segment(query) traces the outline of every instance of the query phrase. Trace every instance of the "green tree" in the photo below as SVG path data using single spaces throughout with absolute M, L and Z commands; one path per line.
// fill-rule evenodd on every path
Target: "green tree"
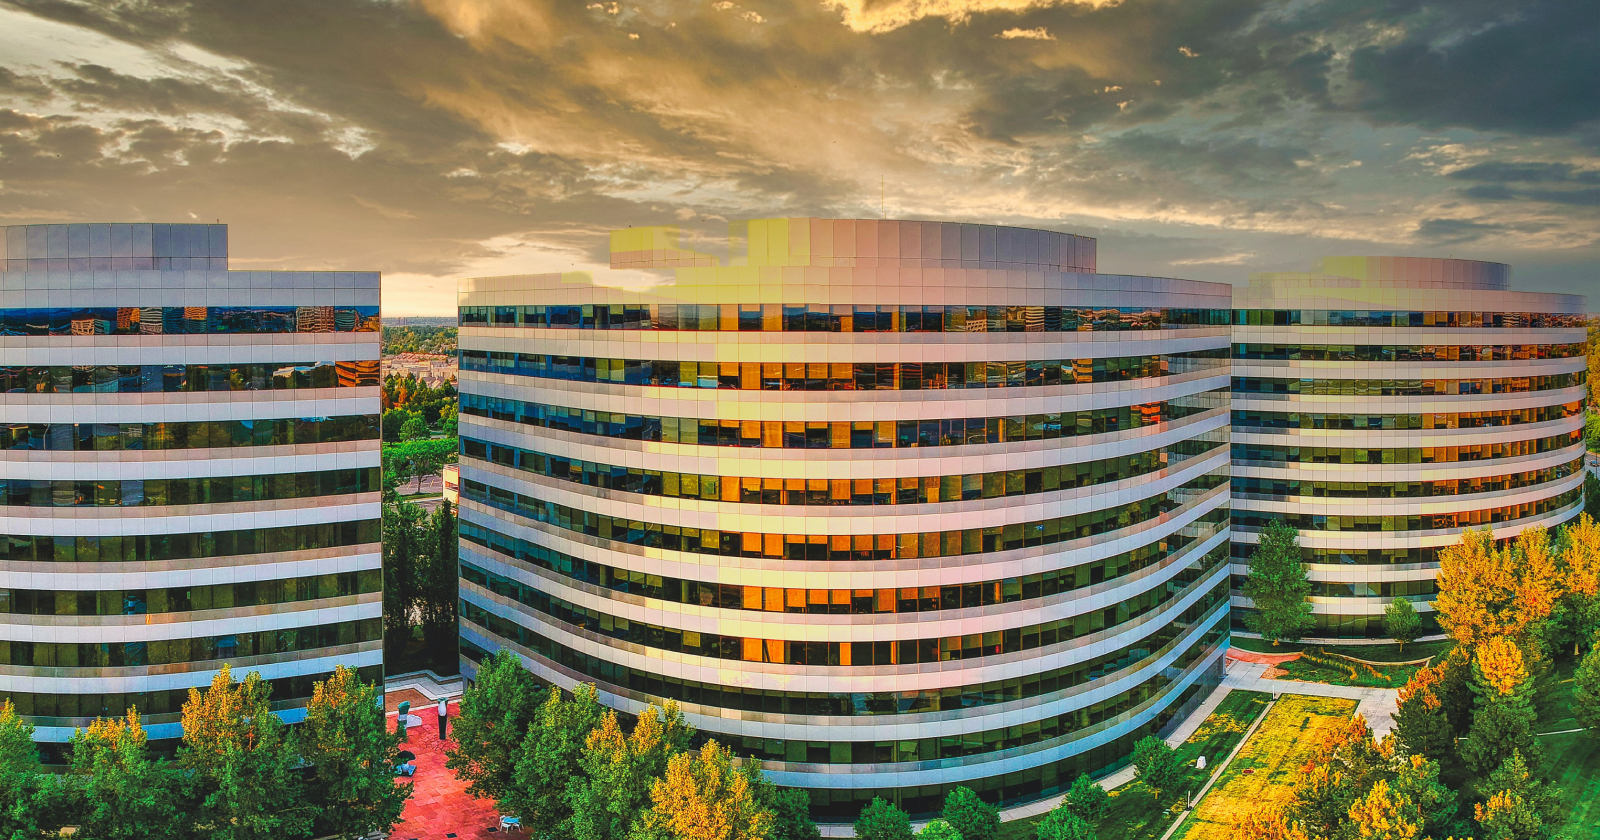
M 1294 641 L 1302 637 L 1313 625 L 1312 608 L 1307 599 L 1311 591 L 1298 542 L 1298 531 L 1280 521 L 1272 521 L 1260 533 L 1258 546 L 1251 558 L 1248 576 L 1242 588 L 1242 594 L 1253 601 L 1253 609 L 1245 613 L 1246 627 L 1276 645 L 1282 640 Z
M 1561 793 L 1552 789 L 1533 775 L 1519 750 L 1513 752 L 1480 786 L 1489 801 L 1476 807 L 1476 817 L 1486 836 L 1511 840 L 1532 840 L 1553 836 L 1552 829 L 1561 824 L 1564 810 Z
M 1472 673 L 1472 689 L 1477 698 L 1472 724 L 1460 746 L 1461 755 L 1471 770 L 1483 775 L 1498 767 L 1516 751 L 1536 762 L 1542 753 L 1535 737 L 1534 724 L 1537 714 L 1534 707 L 1533 682 L 1524 663 L 1523 654 L 1516 644 L 1503 637 L 1494 637 L 1480 645 L 1475 652 Z
M 550 687 L 520 748 L 515 767 L 513 783 L 507 787 L 499 804 L 501 812 L 520 816 L 524 827 L 535 837 L 570 836 L 571 809 L 566 795 L 588 736 L 601 723 L 604 713 L 592 684 L 578 684 L 570 696 L 555 686 Z
M 136 709 L 130 709 L 125 719 L 95 719 L 87 729 L 74 732 L 68 781 L 72 788 L 79 834 L 101 840 L 141 840 L 154 837 L 182 836 L 186 804 L 179 793 L 180 781 L 170 764 L 152 756 Z
M 43 776 L 37 750 L 33 740 L 33 727 L 19 716 L 12 701 L 6 698 L 0 706 L 0 838 L 21 838 L 38 836 L 43 828 L 40 797 Z
M 1406 643 L 1414 641 L 1421 632 L 1421 620 L 1411 601 L 1405 597 L 1395 596 L 1386 607 L 1384 625 L 1386 635 L 1397 643 L 1401 652 Z
M 904 811 L 881 798 L 876 797 L 864 807 L 854 824 L 855 837 L 859 840 L 911 840 L 914 836 L 908 816 Z
M 399 734 L 388 730 L 377 687 L 363 682 L 354 670 L 340 665 L 326 681 L 316 683 L 298 734 L 302 758 L 312 768 L 315 798 L 322 807 L 318 833 L 353 838 L 379 833 L 387 835 L 399 820 L 402 811 L 413 790 L 411 783 L 396 784 L 395 769 L 398 764 Z
M 1439 782 L 1440 764 L 1419 755 L 1398 759 L 1399 767 L 1391 783 L 1395 792 L 1411 803 L 1420 819 L 1423 832 L 1436 837 L 1442 837 L 1462 834 L 1466 827 L 1457 823 L 1458 797 L 1454 790 Z
M 1036 830 L 1037 840 L 1096 840 L 1096 833 L 1090 821 L 1069 810 L 1064 804 L 1053 810 L 1041 821 Z
M 640 715 L 632 731 L 624 736 L 614 711 L 606 714 L 599 727 L 590 732 L 578 762 L 583 773 L 569 782 L 572 834 L 578 840 L 620 840 L 627 837 L 634 823 L 650 802 L 652 782 L 665 772 L 671 757 L 687 750 L 695 731 L 684 719 L 675 702 L 669 700 L 665 708 L 652 706 Z
M 1158 800 L 1182 779 L 1184 772 L 1184 765 L 1174 750 L 1163 739 L 1153 736 L 1146 736 L 1135 745 L 1131 759 L 1136 777 L 1150 789 Z
M 941 816 L 966 840 L 995 840 L 1000 830 L 999 812 L 995 806 L 982 800 L 974 790 L 964 786 L 959 786 L 947 793 Z
M 217 840 L 278 840 L 311 835 L 316 810 L 306 796 L 305 785 L 295 769 L 300 759 L 290 734 L 270 706 L 270 687 L 255 671 L 236 684 L 226 663 L 207 690 L 191 689 L 182 712 L 183 734 L 177 762 L 189 785 L 192 801 L 190 815 L 197 832 Z
M 663 775 L 652 782 L 650 788 L 650 807 L 640 816 L 631 834 L 634 840 L 665 838 L 672 840 L 770 840 L 774 818 L 772 812 L 764 807 L 757 792 L 761 784 L 760 771 L 753 766 L 734 767 L 730 751 L 711 739 L 697 752 L 683 752 L 671 756 Z
M 1110 802 L 1109 795 L 1101 785 L 1084 773 L 1076 778 L 1065 795 L 1061 806 L 1071 813 L 1090 823 L 1096 823 L 1103 817 L 1109 808 Z
M 384 506 L 381 527 L 383 538 L 382 552 L 384 579 L 384 622 L 386 659 L 391 662 L 403 661 L 405 652 L 411 639 L 412 615 L 417 602 L 422 569 L 426 564 L 426 555 L 433 547 L 426 534 L 427 516 L 420 507 L 409 502 L 398 501 Z
M 380 422 L 381 428 L 382 440 L 386 442 L 396 442 L 401 440 L 401 432 L 407 422 L 418 415 L 403 409 L 394 408 L 383 411 Z
M 458 658 L 458 632 L 457 609 L 459 593 L 459 576 L 457 519 L 448 501 L 441 501 L 427 521 L 421 536 L 426 544 L 416 566 L 416 597 L 423 635 L 432 663 L 454 663 Z
M 446 767 L 468 783 L 467 792 L 480 798 L 503 800 L 513 777 L 523 743 L 535 718 L 544 695 L 531 674 L 524 669 L 518 656 L 510 651 L 503 650 L 485 658 L 479 670 L 475 684 L 463 693 L 457 718 L 453 719 L 454 743 L 446 752 Z
M 1421 836 L 1422 827 L 1413 804 L 1408 798 L 1391 788 L 1387 780 L 1380 778 L 1359 798 L 1351 806 L 1348 812 L 1349 825 L 1360 840 L 1415 840 Z
M 1583 657 L 1574 675 L 1573 710 L 1580 724 L 1590 729 L 1592 734 L 1600 736 L 1600 646 L 1592 649 Z
M 766 808 L 774 814 L 771 840 L 820 840 L 820 830 L 810 816 L 810 799 L 807 790 L 794 788 L 778 788 L 763 778 L 760 795 Z
M 1592 518 L 1600 521 L 1600 478 L 1592 471 L 1588 471 L 1585 476 L 1584 487 L 1584 512 Z M 1600 430 L 1600 419 L 1591 414 L 1591 426 Z M 1591 443 L 1591 450 L 1600 449 Z
M 404 442 L 427 438 L 429 434 L 428 427 L 421 416 L 411 415 L 402 425 L 398 434 L 400 441 Z
M 931 821 L 923 826 L 921 830 L 916 831 L 915 836 L 918 840 L 963 840 L 962 835 L 944 819 L 940 818 Z

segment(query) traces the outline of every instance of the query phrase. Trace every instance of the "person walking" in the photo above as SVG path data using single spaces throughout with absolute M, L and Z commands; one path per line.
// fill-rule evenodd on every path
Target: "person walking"
M 446 740 L 448 715 L 447 708 L 447 699 L 441 698 L 438 702 L 437 707 L 439 734 L 440 741 Z

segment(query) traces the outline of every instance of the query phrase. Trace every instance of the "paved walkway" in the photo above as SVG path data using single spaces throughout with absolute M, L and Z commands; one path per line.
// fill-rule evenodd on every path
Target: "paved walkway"
M 1398 703 L 1398 689 L 1352 687 L 1293 680 L 1267 679 L 1264 673 L 1273 666 L 1267 663 L 1249 662 L 1228 658 L 1224 682 L 1213 697 L 1235 689 L 1255 691 L 1276 695 L 1293 694 L 1350 699 L 1358 701 L 1357 712 L 1365 717 L 1376 738 L 1382 740 L 1393 728 L 1393 719 Z

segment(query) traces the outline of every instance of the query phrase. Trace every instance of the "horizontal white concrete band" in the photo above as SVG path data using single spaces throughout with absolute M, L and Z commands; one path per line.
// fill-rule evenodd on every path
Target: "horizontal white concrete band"
M 1120 650 L 1164 627 L 1229 576 L 1224 563 L 1182 597 L 1127 623 L 1057 645 L 975 659 L 913 665 L 844 667 L 806 666 L 725 660 L 644 648 L 633 644 L 565 629 L 558 622 L 492 595 L 477 593 L 470 584 L 461 589 L 464 600 L 576 651 L 634 669 L 693 681 L 761 689 L 810 692 L 861 692 L 881 689 L 885 678 L 894 677 L 897 690 L 916 691 L 964 686 L 1034 674 Z
M 360 552 L 360 545 L 342 549 L 349 553 L 317 558 L 300 557 L 309 552 L 287 552 L 245 556 L 241 565 L 218 565 L 213 557 L 190 562 L 198 564 L 191 568 L 169 568 L 178 565 L 176 561 L 156 561 L 148 563 L 10 563 L 0 567 L 0 588 L 19 589 L 86 591 L 158 589 L 295 578 L 382 568 L 382 558 L 379 552 Z
M 1584 328 L 1478 327 L 1355 327 L 1333 326 L 1272 326 L 1234 325 L 1232 337 L 1233 343 L 1357 346 L 1439 346 L 1555 344 L 1580 343 L 1587 341 Z
M 220 670 L 223 662 L 219 661 L 212 667 L 200 670 L 126 676 L 68 677 L 26 675 L 4 675 L 7 691 L 55 694 L 83 694 L 128 693 L 182 689 L 207 686 Z M 267 679 L 331 672 L 339 663 L 353 668 L 382 664 L 382 652 L 380 642 L 369 642 L 373 649 L 331 656 L 316 656 L 320 649 L 293 653 L 311 654 L 305 658 L 286 658 L 280 661 L 243 666 L 233 665 L 233 677 L 241 681 L 249 672 L 255 672 Z
M 1581 355 L 1575 357 L 1525 360 L 1380 362 L 1234 359 L 1231 375 L 1241 378 L 1308 378 L 1332 380 L 1351 379 L 1475 379 L 1555 375 L 1586 370 L 1586 359 Z
M 1051 393 L 1070 386 L 968 390 L 811 392 L 777 392 L 606 385 L 525 378 L 463 371 L 460 375 L 463 393 L 495 398 L 506 398 L 576 410 L 713 420 L 821 422 L 910 420 L 1011 416 L 1122 407 L 1175 399 L 1230 387 L 1225 368 L 1220 374 L 1192 374 L 1145 381 L 1095 383 L 1091 392 Z
M 1228 468 L 1229 454 L 1220 447 L 1207 455 L 1185 461 L 1168 474 L 1154 474 L 1105 485 L 998 499 L 916 505 L 818 507 L 746 504 L 616 493 L 528 475 L 494 475 L 471 461 L 463 465 L 462 481 L 481 481 L 549 502 L 604 515 L 684 527 L 743 532 L 797 534 L 843 534 L 916 533 L 997 526 L 1043 520 L 1117 507 L 1164 493 L 1215 470 Z M 594 494 L 574 492 L 571 487 L 595 490 Z
M 689 631 L 797 641 L 891 641 L 909 638 L 945 637 L 1006 630 L 1097 612 L 1164 585 L 1205 556 L 1192 550 L 1165 563 L 1089 587 L 1034 600 L 960 609 L 866 615 L 829 615 L 725 609 L 670 602 L 606 591 L 594 586 L 572 585 L 559 577 L 537 575 L 466 546 L 462 560 L 511 577 L 576 606 L 625 619 Z
M 1118 332 L 950 333 L 861 333 L 698 331 L 688 332 L 621 330 L 536 330 L 544 335 L 530 342 L 527 329 L 488 329 L 470 343 L 473 350 L 603 358 L 728 363 L 792 363 L 799 359 L 811 364 L 1025 361 L 1165 355 L 1231 347 L 1226 327 L 1219 330 L 1147 330 Z
M 1363 583 L 1404 582 L 1436 579 L 1439 567 L 1438 563 L 1420 564 L 1361 564 L 1349 565 L 1305 564 L 1308 580 L 1334 583 Z M 1231 567 L 1234 575 L 1243 576 L 1248 574 L 1248 563 L 1234 563 Z
M 275 458 L 290 457 L 315 458 L 351 452 L 369 453 L 369 457 L 379 457 L 381 440 L 373 439 L 342 442 L 234 447 L 152 450 L 97 451 L 93 450 L 40 450 L 22 449 L 0 450 L 0 462 L 43 465 L 64 464 L 106 464 L 117 465 L 126 463 L 199 462 L 237 458 Z
M 1261 497 L 1253 493 L 1243 497 L 1235 496 L 1233 510 L 1326 515 L 1372 516 L 1421 515 L 1488 509 L 1537 501 L 1582 486 L 1584 479 L 1581 471 L 1561 479 L 1525 487 L 1479 493 L 1437 497 L 1356 499 L 1315 497 Z
M 1225 406 L 1201 414 L 1136 429 L 1048 440 L 927 447 L 856 449 L 808 449 L 798 458 L 796 449 L 753 447 L 721 447 L 615 439 L 462 414 L 460 435 L 536 451 L 640 469 L 665 469 L 686 473 L 793 478 L 835 478 L 854 465 L 869 465 L 875 478 L 962 474 L 1078 463 L 1143 452 L 1228 428 L 1229 416 Z
M 1300 531 L 1299 541 L 1302 548 L 1365 550 L 1371 548 L 1435 548 L 1459 543 L 1464 528 L 1453 528 L 1398 532 L 1364 532 Z M 1578 501 L 1560 510 L 1544 515 L 1493 524 L 1493 531 L 1497 539 L 1515 537 L 1528 527 L 1539 526 L 1550 528 L 1575 517 L 1582 511 L 1582 502 Z M 1235 524 L 1233 528 L 1233 542 L 1253 545 L 1259 543 L 1259 533 Z
M 717 447 L 608 439 L 605 444 L 595 444 L 593 436 L 476 417 L 463 417 L 462 435 L 503 445 L 625 468 L 750 477 L 808 479 L 841 478 L 841 470 L 868 469 L 870 479 L 952 475 L 1045 467 L 1086 462 L 1146 452 L 1229 428 L 1229 415 L 1224 407 L 1201 414 L 1137 429 L 1041 441 L 907 448 L 806 450 L 805 457 L 797 458 L 793 449 L 750 447 Z
M 1284 480 L 1354 482 L 1405 482 L 1476 478 L 1510 475 L 1568 464 L 1582 456 L 1585 445 L 1581 442 L 1571 446 L 1538 454 L 1473 461 L 1463 461 L 1411 464 L 1338 464 L 1309 462 L 1281 463 L 1258 461 L 1235 461 L 1232 467 L 1232 476 Z
M 9 423 L 49 424 L 94 423 L 114 424 L 326 417 L 380 413 L 379 389 L 362 387 L 269 391 L 212 392 L 153 395 L 163 397 L 158 401 L 144 401 L 141 394 L 118 395 L 83 393 L 52 395 L 0 395 L 0 408 Z
M 1123 693 L 1165 671 L 1227 615 L 1227 610 L 1222 608 L 1191 628 L 1167 652 L 1096 680 L 1047 695 L 965 709 L 927 713 L 850 716 L 816 716 L 746 713 L 731 709 L 719 715 L 716 707 L 684 704 L 685 717 L 700 731 L 755 737 L 816 741 L 884 741 L 956 736 L 973 732 L 1032 723 L 1093 705 Z M 513 648 L 536 675 L 570 690 L 579 682 L 567 670 Z M 637 714 L 650 704 L 603 688 L 598 693 L 602 703 L 610 707 Z M 479 639 L 487 640 L 472 627 L 468 632 Z
M 379 518 L 381 505 L 377 502 L 329 506 L 316 505 L 314 496 L 311 505 L 281 510 L 205 515 L 99 518 L 48 518 L 11 515 L 13 510 L 25 511 L 29 508 L 0 508 L 0 533 L 51 536 L 110 536 L 134 534 L 165 534 L 280 527 Z M 130 524 L 130 520 L 137 520 L 136 526 Z
M 1334 615 L 1351 616 L 1355 615 L 1382 616 L 1393 598 L 1377 596 L 1368 598 L 1356 597 L 1334 597 L 1312 596 L 1307 599 L 1312 606 L 1312 614 L 1317 615 Z M 1253 600 L 1241 596 L 1232 596 L 1231 601 L 1235 609 L 1253 609 Z M 1413 600 L 1412 604 L 1416 612 L 1425 614 L 1435 612 L 1432 602 L 1428 601 Z
M 73 643 L 144 642 L 240 634 L 347 622 L 382 616 L 382 593 L 371 593 L 361 602 L 338 606 L 327 606 L 328 601 L 352 600 L 356 598 L 277 604 L 272 611 L 261 614 L 229 615 L 220 610 L 213 610 L 187 621 L 131 624 L 36 624 L 0 623 L 0 640 L 48 643 Z
M 67 481 L 141 480 L 265 475 L 343 470 L 380 467 L 381 453 L 375 448 L 319 454 L 292 455 L 277 454 L 254 457 L 254 447 L 241 447 L 230 451 L 232 457 L 154 461 L 144 460 L 123 461 L 117 458 L 123 452 L 95 452 L 103 459 L 94 461 L 43 459 L 22 461 L 0 459 L 0 479 L 25 479 Z
M 714 555 L 629 545 L 583 536 L 543 523 L 497 519 L 498 511 L 463 498 L 460 512 L 462 520 L 592 562 L 653 574 L 731 584 L 815 588 L 882 588 L 922 585 L 919 581 L 935 578 L 945 583 L 968 583 L 1043 572 L 1082 565 L 1139 548 L 1191 527 L 1195 520 L 1216 509 L 1228 507 L 1228 486 L 1222 486 L 1159 518 L 1126 528 L 1058 544 L 933 558 L 874 561 L 798 561 L 775 558 Z

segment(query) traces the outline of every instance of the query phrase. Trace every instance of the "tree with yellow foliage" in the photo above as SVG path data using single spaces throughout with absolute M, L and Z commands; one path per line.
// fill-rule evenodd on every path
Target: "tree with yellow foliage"
M 758 770 L 752 765 L 734 767 L 730 752 L 712 739 L 698 753 L 688 752 L 673 755 L 669 760 L 664 775 L 653 782 L 650 789 L 651 807 L 640 816 L 629 836 L 633 840 L 769 840 L 775 819 L 772 812 L 763 808 L 756 795 L 761 783 Z
M 1404 794 L 1392 789 L 1386 780 L 1379 779 L 1368 792 L 1351 806 L 1348 816 L 1356 837 L 1362 840 L 1416 840 L 1421 834 L 1421 823 L 1415 816 L 1415 806 Z
M 627 837 L 636 819 L 649 804 L 654 780 L 664 774 L 672 757 L 687 750 L 695 731 L 684 719 L 675 702 L 669 701 L 665 708 L 649 707 L 639 717 L 632 731 L 624 735 L 615 712 L 607 713 L 599 726 L 588 734 L 583 752 L 577 761 L 584 777 L 573 779 L 569 787 L 572 832 L 577 840 L 622 840 Z
M 1600 524 L 1586 513 L 1567 525 L 1564 531 L 1564 549 L 1561 556 L 1561 581 L 1564 592 L 1563 605 L 1572 638 L 1574 656 L 1580 655 L 1584 649 L 1594 649 L 1600 630 Z
M 315 683 L 305 719 L 297 735 L 302 759 L 310 766 L 315 782 L 310 791 L 319 811 L 317 834 L 351 838 L 392 831 L 412 790 L 411 782 L 396 783 L 399 735 L 388 730 L 376 686 L 364 683 L 353 669 L 340 665 L 326 681 Z
M 270 709 L 270 687 L 253 671 L 239 684 L 233 680 L 229 666 L 224 665 L 207 690 L 192 689 L 182 711 L 183 736 L 177 759 L 195 804 L 189 816 L 196 833 L 217 840 L 273 840 L 309 836 L 315 815 L 300 775 L 294 772 L 300 758 L 283 723 Z
M 1467 735 L 1460 743 L 1460 751 L 1469 768 L 1481 775 L 1497 769 L 1513 752 L 1519 752 L 1536 765 L 1541 749 L 1534 735 L 1535 710 L 1533 704 L 1533 686 L 1522 651 L 1514 641 L 1504 637 L 1493 637 L 1480 644 L 1475 651 L 1472 672 L 1472 689 L 1477 698 L 1473 721 Z
M 1497 546 L 1490 528 L 1465 530 L 1461 543 L 1441 549 L 1437 596 L 1433 604 L 1440 624 L 1457 643 L 1472 649 L 1493 637 L 1526 638 L 1538 629 L 1535 625 L 1550 616 L 1561 586 L 1547 532 L 1542 528 L 1527 528 L 1513 546 Z
M 1309 834 L 1298 824 L 1291 821 L 1277 808 L 1266 806 L 1251 812 L 1237 823 L 1232 836 L 1238 840 L 1312 840 Z

